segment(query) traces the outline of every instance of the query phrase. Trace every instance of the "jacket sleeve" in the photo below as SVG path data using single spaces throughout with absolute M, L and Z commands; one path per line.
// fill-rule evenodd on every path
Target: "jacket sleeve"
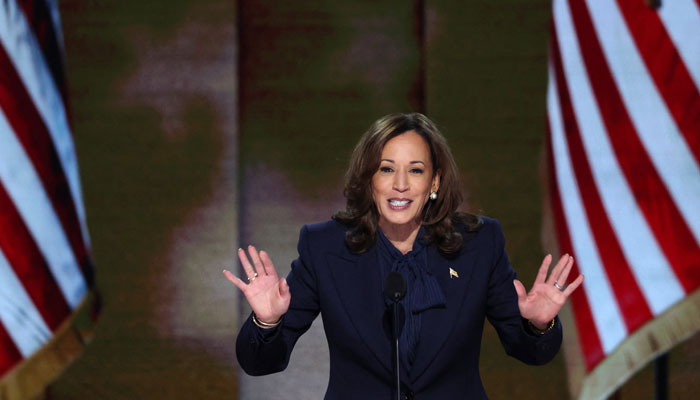
M 512 269 L 505 250 L 505 239 L 498 222 L 494 222 L 490 227 L 492 231 L 494 248 L 492 268 L 489 281 L 487 305 L 487 317 L 489 321 L 496 329 L 500 340 L 505 349 L 506 353 L 528 364 L 537 365 L 545 364 L 555 357 L 561 345 L 562 337 L 562 327 L 558 317 L 555 318 L 555 324 L 553 328 L 544 334 L 533 332 L 529 327 L 526 320 L 521 317 L 518 305 L 517 295 L 513 283 L 517 273 Z
M 238 361 L 242 368 L 247 374 L 256 376 L 269 374 L 282 371 L 287 367 L 292 349 L 301 335 L 307 331 L 318 314 L 320 310 L 315 273 L 311 264 L 311 254 L 309 250 L 308 231 L 305 225 L 301 231 L 298 246 L 299 257 L 292 262 L 292 268 L 287 278 L 291 295 L 290 309 L 283 315 L 280 325 L 273 329 L 263 329 L 256 326 L 252 321 L 252 313 L 244 323 L 238 335 L 236 343 L 236 352 Z

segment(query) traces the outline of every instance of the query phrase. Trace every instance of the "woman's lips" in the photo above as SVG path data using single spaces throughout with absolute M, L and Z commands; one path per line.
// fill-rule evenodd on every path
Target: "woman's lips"
M 411 200 L 405 199 L 388 199 L 389 205 L 392 210 L 400 211 L 408 208 L 411 202 Z

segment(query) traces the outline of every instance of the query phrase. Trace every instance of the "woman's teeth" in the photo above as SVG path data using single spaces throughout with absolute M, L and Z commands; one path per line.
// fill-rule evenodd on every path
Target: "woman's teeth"
M 409 202 L 409 200 L 390 200 L 390 204 L 393 206 L 398 206 L 398 207 L 407 205 Z

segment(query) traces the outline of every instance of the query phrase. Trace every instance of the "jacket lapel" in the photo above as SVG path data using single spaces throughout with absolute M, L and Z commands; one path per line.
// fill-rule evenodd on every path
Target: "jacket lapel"
M 474 256 L 477 250 L 470 245 L 457 257 L 453 259 L 448 259 L 441 255 L 435 247 L 431 246 L 428 259 L 430 271 L 437 279 L 442 289 L 446 299 L 446 308 L 428 310 L 422 314 L 421 329 L 416 358 L 410 374 L 411 380 L 415 382 L 425 371 L 449 338 L 455 323 L 460 317 L 460 310 L 466 294 L 471 275 L 474 269 Z M 454 270 L 458 276 L 451 276 L 450 269 Z
M 393 372 L 392 343 L 387 337 L 383 323 L 384 313 L 387 307 L 384 302 L 383 284 L 375 246 L 372 250 L 360 255 L 349 253 L 341 255 L 327 254 L 327 261 L 330 266 L 332 278 L 344 308 L 351 321 L 357 333 L 377 359 L 386 369 L 389 374 Z M 407 382 L 409 378 L 405 370 L 401 369 L 401 379 Z

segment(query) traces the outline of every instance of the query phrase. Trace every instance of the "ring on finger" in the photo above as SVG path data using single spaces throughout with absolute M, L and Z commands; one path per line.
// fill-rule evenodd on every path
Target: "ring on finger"
M 565 288 L 559 285 L 557 281 L 555 281 L 554 285 L 558 290 L 563 291 L 565 290 Z
M 256 272 L 255 271 L 254 276 L 250 277 L 247 278 L 249 282 L 253 282 L 258 276 L 258 273 Z

